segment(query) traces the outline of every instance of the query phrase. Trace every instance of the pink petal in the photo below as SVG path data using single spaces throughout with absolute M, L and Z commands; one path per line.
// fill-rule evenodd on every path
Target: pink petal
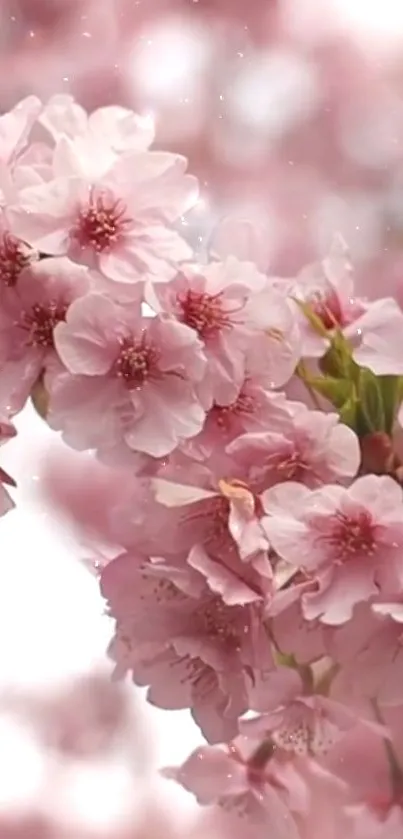
M 368 368 L 377 375 L 403 375 L 403 314 L 394 300 L 387 298 L 374 302 L 363 316 L 356 321 L 349 331 L 354 336 L 358 334 L 361 338 L 361 344 L 354 353 L 354 359 L 357 364 Z
M 111 304 L 107 297 L 100 295 L 92 294 L 84 298 L 78 299 L 72 303 L 68 311 L 67 322 L 58 324 L 54 331 L 56 348 L 62 361 L 70 371 L 76 374 L 95 375 L 102 375 L 109 371 L 119 348 L 117 338 L 112 342 L 107 336 L 110 331 L 111 317 Z
M 233 796 L 243 792 L 247 786 L 245 768 L 238 763 L 222 747 L 202 747 L 195 752 L 190 757 L 179 769 L 170 769 L 164 770 L 164 776 L 176 780 L 195 795 L 199 803 L 204 805 L 212 803 L 224 796 Z
M 336 570 L 323 579 L 320 590 L 316 593 L 304 593 L 302 600 L 304 617 L 308 620 L 319 618 L 323 623 L 333 626 L 337 626 L 351 619 L 353 612 L 354 606 L 361 602 L 366 602 L 378 592 L 373 579 L 374 573 L 370 563 L 364 564 L 361 559 L 356 561 L 352 560 L 346 565 Z
M 163 479 L 155 478 L 150 481 L 155 494 L 156 501 L 169 507 L 173 507 L 196 503 L 202 500 L 214 498 L 218 495 L 216 492 L 211 491 L 189 485 L 182 485 Z
M 206 579 L 211 590 L 220 595 L 225 603 L 230 606 L 235 605 L 244 605 L 261 600 L 261 594 L 254 591 L 238 576 L 224 565 L 210 558 L 201 546 L 195 546 L 191 551 L 188 557 L 188 561 L 189 565 L 202 574 Z

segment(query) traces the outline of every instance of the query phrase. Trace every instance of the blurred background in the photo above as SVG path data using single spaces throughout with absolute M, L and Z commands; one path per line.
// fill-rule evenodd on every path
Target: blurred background
M 293 275 L 303 264 L 325 254 L 334 233 L 341 232 L 351 248 L 361 295 L 392 294 L 403 304 L 403 3 L 399 0 L 89 0 L 0 0 L 0 111 L 4 111 L 32 92 L 44 99 L 55 93 L 70 92 L 88 109 L 117 102 L 146 115 L 156 124 L 157 146 L 184 153 L 201 182 L 202 202 L 184 223 L 193 242 L 203 250 L 214 226 L 229 213 L 251 219 L 261 232 L 260 267 L 274 274 Z M 0 606 L 0 838 L 50 839 L 57 837 L 133 839 L 208 829 L 192 826 L 196 811 L 189 797 L 158 777 L 157 766 L 181 761 L 201 739 L 186 713 L 158 711 L 145 705 L 143 693 L 110 682 L 105 650 L 111 633 L 94 578 L 82 563 L 83 548 L 41 494 L 41 463 L 63 446 L 29 407 L 17 420 L 18 436 L 1 450 L 1 466 L 15 476 L 17 509 L 0 522 L 2 536 Z

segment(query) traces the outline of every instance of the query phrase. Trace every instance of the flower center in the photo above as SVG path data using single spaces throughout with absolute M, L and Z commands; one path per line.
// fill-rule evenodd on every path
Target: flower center
M 229 431 L 233 422 L 245 416 L 253 414 L 257 409 L 256 399 L 247 393 L 246 389 L 242 389 L 234 402 L 225 406 L 214 404 L 209 413 L 209 415 L 218 427 L 225 431 Z
M 236 651 L 240 651 L 241 647 L 241 637 L 243 633 L 245 637 L 249 630 L 249 623 L 246 617 L 246 610 L 241 607 L 227 607 L 219 597 L 214 597 L 202 604 L 196 612 L 195 619 L 199 622 L 202 633 L 215 641 L 223 644 L 229 649 Z
M 22 319 L 20 326 L 23 330 L 28 332 L 28 344 L 35 347 L 50 348 L 54 348 L 54 330 L 58 323 L 64 322 L 68 305 L 50 300 L 47 304 L 34 304 L 30 311 L 23 313 Z
M 336 513 L 333 517 L 331 533 L 327 539 L 328 543 L 336 550 L 338 560 L 342 562 L 352 559 L 358 554 L 373 555 L 376 547 L 375 530 L 375 526 L 370 515 L 367 511 L 363 511 L 354 516 L 348 516 L 340 512 Z
M 130 389 L 140 389 L 151 379 L 159 378 L 161 374 L 158 368 L 158 362 L 160 358 L 160 353 L 156 348 L 147 343 L 147 338 L 144 332 L 140 338 L 124 338 L 120 340 L 121 347 L 120 352 L 115 362 L 114 370 L 117 377 L 123 380 L 124 384 Z
M 32 254 L 24 243 L 9 233 L 5 231 L 0 242 L 0 282 L 7 287 L 14 287 L 23 269 L 29 265 L 32 259 Z
M 313 295 L 309 301 L 312 311 L 320 320 L 325 328 L 329 330 L 333 329 L 338 326 L 342 327 L 346 325 L 346 320 L 343 311 L 341 303 L 337 294 L 334 290 L 330 290 L 323 294 L 319 292 Z
M 212 338 L 219 334 L 224 328 L 231 328 L 231 324 L 230 313 L 225 311 L 222 304 L 222 294 L 211 295 L 189 289 L 182 295 L 178 295 L 178 302 L 182 316 L 182 322 L 197 331 L 200 337 L 205 340 Z
M 72 238 L 83 248 L 91 248 L 98 253 L 109 251 L 120 241 L 131 221 L 126 214 L 127 208 L 123 202 L 106 193 L 96 193 L 92 190 L 88 205 L 81 208 L 75 225 L 71 233 Z

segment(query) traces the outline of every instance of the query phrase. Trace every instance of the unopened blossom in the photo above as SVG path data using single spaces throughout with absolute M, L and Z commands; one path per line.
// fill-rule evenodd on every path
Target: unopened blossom
M 402 490 L 391 477 L 368 475 L 358 479 L 347 489 L 332 484 L 314 491 L 293 482 L 283 483 L 263 494 L 263 504 L 268 515 L 263 524 L 272 546 L 287 563 L 303 570 L 305 574 L 317 581 L 318 590 L 302 596 L 304 616 L 308 619 L 319 617 L 327 624 L 339 624 L 351 618 L 354 605 L 373 597 L 380 592 L 403 591 L 402 547 L 403 543 L 403 515 Z
M 240 736 L 228 745 L 222 744 L 198 748 L 181 767 L 164 770 L 165 776 L 175 780 L 193 793 L 201 805 L 217 805 L 224 810 L 229 824 L 235 832 L 242 826 L 246 835 L 259 839 L 269 835 L 275 839 L 296 839 L 299 835 L 292 813 L 308 810 L 308 792 L 301 777 L 290 762 L 282 762 L 276 756 L 276 750 L 270 740 L 264 741 L 250 739 Z
M 357 437 L 352 430 L 340 422 L 337 414 L 309 410 L 301 403 L 289 403 L 289 408 L 279 422 L 267 430 L 251 433 L 241 434 L 227 448 L 227 453 L 241 469 L 241 474 L 255 493 L 260 493 L 275 483 L 287 480 L 299 481 L 311 487 L 317 487 L 324 483 L 334 481 L 343 481 L 356 475 L 360 462 L 360 451 Z
M 193 331 L 173 319 L 162 316 L 150 317 L 141 315 L 141 301 L 134 302 L 128 307 L 117 305 L 105 295 L 89 294 L 70 307 L 65 323 L 59 325 L 55 334 L 57 351 L 69 372 L 58 380 L 52 390 L 49 420 L 51 425 L 62 430 L 74 448 L 103 449 L 123 441 L 129 449 L 160 457 L 172 451 L 180 441 L 199 433 L 206 415 L 195 393 L 195 385 L 202 379 L 206 363 L 201 343 Z
M 110 650 L 118 676 L 130 673 L 137 684 L 149 686 L 148 697 L 152 703 L 164 708 L 191 708 L 194 718 L 210 742 L 230 737 L 236 733 L 238 717 L 247 709 L 245 673 L 271 666 L 270 650 L 262 624 L 260 608 L 252 605 L 230 607 L 207 587 L 201 575 L 189 568 L 175 568 L 160 562 L 144 562 L 135 554 L 124 554 L 107 565 L 102 572 L 101 588 L 108 605 L 109 613 L 116 622 L 116 632 Z
M 205 378 L 202 384 L 202 392 L 207 408 L 215 403 L 226 404 L 236 400 L 245 378 L 245 358 L 254 370 L 259 369 L 261 380 L 265 380 L 267 389 L 283 385 L 293 374 L 300 355 L 299 334 L 292 311 L 283 297 L 267 285 L 265 278 L 252 263 L 242 262 L 230 257 L 224 262 L 211 263 L 207 266 L 192 265 L 182 269 L 170 283 L 156 285 L 148 297 L 150 304 L 158 311 L 168 312 L 193 329 L 203 343 L 208 361 Z
M 33 263 L 21 272 L 17 285 L 6 290 L 2 297 L 0 320 L 0 401 L 3 413 L 14 413 L 22 408 L 33 386 L 42 373 L 53 372 L 61 368 L 55 349 L 54 338 L 54 330 L 59 322 L 64 321 L 68 309 L 73 300 L 86 292 L 88 288 L 88 279 L 86 269 L 71 262 L 66 258 L 53 258 Z
M 176 269 L 176 264 L 190 256 L 189 248 L 172 226 L 197 200 L 197 181 L 186 173 L 187 160 L 181 156 L 163 152 L 131 151 L 121 155 L 99 177 L 83 176 L 79 156 L 69 155 L 66 149 L 67 162 L 60 164 L 53 178 L 43 183 L 20 190 L 17 202 L 7 208 L 8 217 L 13 233 L 41 251 L 51 255 L 66 255 L 78 262 L 96 269 L 110 281 L 116 292 L 123 287 L 131 287 L 151 274 L 166 280 Z

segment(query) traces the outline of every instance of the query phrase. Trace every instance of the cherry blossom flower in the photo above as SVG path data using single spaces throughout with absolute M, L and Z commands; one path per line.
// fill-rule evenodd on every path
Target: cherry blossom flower
M 165 769 L 164 775 L 177 781 L 194 794 L 200 804 L 215 804 L 224 809 L 229 822 L 235 830 L 242 825 L 246 835 L 258 838 L 269 835 L 276 839 L 296 839 L 299 835 L 296 824 L 289 808 L 297 812 L 308 808 L 308 795 L 301 777 L 290 763 L 281 762 L 276 756 L 276 751 L 270 741 L 249 740 L 244 737 L 238 737 L 231 744 L 202 747 L 195 751 L 179 769 Z
M 38 254 L 24 242 L 15 237 L 10 231 L 7 224 L 5 214 L 0 217 L 0 295 L 4 287 L 8 288 L 15 286 L 22 271 L 38 258 Z
M 131 671 L 135 683 L 149 685 L 148 698 L 152 703 L 167 709 L 191 707 L 193 716 L 209 740 L 215 741 L 236 734 L 237 719 L 247 708 L 245 673 L 256 669 L 271 666 L 271 653 L 261 621 L 260 609 L 254 605 L 230 607 L 208 589 L 200 575 L 188 568 L 176 569 L 161 562 L 141 563 L 141 558 L 126 553 L 105 566 L 101 576 L 101 587 L 111 615 L 116 620 L 116 632 L 110 651 L 119 676 Z
M 70 372 L 59 379 L 52 390 L 49 420 L 52 426 L 60 428 L 74 448 L 102 448 L 123 440 L 130 449 L 160 457 L 172 451 L 180 441 L 198 433 L 203 425 L 205 414 L 195 395 L 194 386 L 203 376 L 205 365 L 201 342 L 189 328 L 166 317 L 142 317 L 140 301 L 125 309 L 101 294 L 90 294 L 71 306 L 65 322 L 54 331 L 57 351 Z
M 403 829 L 403 810 L 401 806 L 395 806 L 390 809 L 390 812 L 385 815 L 379 815 L 372 809 L 364 805 L 355 805 L 354 807 L 350 807 L 347 812 L 350 818 L 351 834 L 352 839 L 400 839 Z
M 375 301 L 354 325 L 353 337 L 359 335 L 359 344 L 354 353 L 354 360 L 361 366 L 367 367 L 376 375 L 403 375 L 402 348 L 403 313 L 395 301 L 389 297 Z
M 211 408 L 207 411 L 205 423 L 199 435 L 191 440 L 187 448 L 189 455 L 199 460 L 203 461 L 213 456 L 218 457 L 231 442 L 246 432 L 254 432 L 265 431 L 268 427 L 281 429 L 289 417 L 288 408 L 288 401 L 284 393 L 267 389 L 260 376 L 249 372 L 244 378 L 234 399 L 234 391 L 233 382 L 228 382 L 228 396 L 224 395 L 224 387 L 220 387 L 221 397 L 220 402 L 214 402 Z
M 223 259 L 233 256 L 242 261 L 249 261 L 254 263 L 262 273 L 267 274 L 269 269 L 271 246 L 267 233 L 268 224 L 266 219 L 259 216 L 253 219 L 229 215 L 222 218 L 213 232 L 210 242 L 210 250 L 213 256 Z
M 251 718 L 240 721 L 240 730 L 244 735 L 257 739 L 269 738 L 279 748 L 296 755 L 320 757 L 327 754 L 331 748 L 361 721 L 353 709 L 315 691 L 313 670 L 298 670 L 288 667 L 278 667 L 275 671 L 256 677 L 250 691 L 250 708 L 261 713 Z M 380 726 L 366 719 L 365 724 L 378 734 L 384 733 Z
M 3 413 L 14 413 L 22 408 L 32 388 L 42 373 L 54 374 L 62 368 L 55 351 L 54 342 L 54 331 L 57 324 L 65 318 L 69 305 L 73 300 L 88 290 L 87 269 L 76 265 L 65 258 L 55 258 L 35 262 L 21 272 L 18 281 L 18 287 L 10 287 L 2 296 L 2 309 L 0 317 L 0 353 L 2 372 L 0 382 L 0 400 Z
M 63 175 L 57 170 L 54 179 L 21 190 L 18 195 L 18 202 L 8 207 L 7 212 L 12 232 L 38 249 L 50 255 L 64 255 L 98 270 L 115 285 L 115 293 L 119 288 L 130 286 L 152 274 L 166 280 L 176 269 L 176 263 L 190 257 L 190 250 L 171 225 L 194 204 L 197 197 L 197 184 L 193 177 L 185 174 L 187 161 L 181 156 L 161 152 L 135 151 L 122 154 L 99 178 L 83 177 L 79 162 L 76 173 L 72 173 L 75 156 L 70 154 Z
M 402 625 L 387 614 L 373 613 L 374 606 L 368 615 L 357 614 L 350 626 L 346 624 L 340 635 L 334 639 L 330 649 L 335 659 L 341 666 L 334 684 L 335 694 L 351 704 L 367 700 L 376 701 L 381 708 L 399 707 L 401 703 L 401 686 L 403 675 Z M 357 637 L 350 638 L 354 630 Z
M 12 166 L 20 154 L 24 149 L 29 137 L 30 132 L 36 119 L 39 115 L 42 108 L 42 102 L 35 96 L 29 96 L 22 100 L 11 110 L 4 114 L 0 118 L 0 163 L 3 165 L 8 164 Z
M 341 237 L 335 236 L 329 254 L 320 262 L 309 265 L 302 270 L 294 282 L 289 284 L 288 292 L 291 297 L 304 304 L 318 321 L 325 332 L 331 333 L 336 329 L 351 331 L 357 326 L 357 321 L 367 308 L 366 302 L 354 296 L 354 277 L 348 249 Z M 313 328 L 306 316 L 301 311 L 299 319 L 303 345 L 302 355 L 309 357 L 320 357 L 326 351 L 328 344 L 327 340 Z
M 267 554 L 267 541 L 259 521 L 254 497 L 245 486 L 238 482 L 216 481 L 208 469 L 202 467 L 197 470 L 198 483 L 192 484 L 182 484 L 159 477 L 152 479 L 156 500 L 177 514 L 180 510 L 180 518 L 174 517 L 171 529 L 167 528 L 164 547 L 184 552 L 188 563 L 205 577 L 211 589 L 222 596 L 225 602 L 230 605 L 259 601 L 271 592 L 272 569 Z M 188 481 L 193 473 L 189 469 Z
M 203 342 L 208 362 L 203 388 L 206 407 L 210 407 L 213 403 L 224 404 L 235 401 L 245 378 L 245 356 L 247 352 L 248 365 L 259 370 L 261 379 L 265 379 L 267 389 L 283 385 L 292 376 L 299 358 L 299 338 L 292 312 L 284 299 L 268 286 L 265 279 L 252 263 L 244 263 L 229 257 L 225 262 L 201 266 L 191 265 L 182 271 L 168 284 L 159 284 L 152 289 L 147 298 L 150 305 L 158 311 L 168 312 L 193 329 Z
M 292 482 L 279 485 L 263 494 L 263 505 L 269 515 L 262 522 L 273 548 L 290 564 L 302 569 L 317 580 L 318 591 L 304 594 L 302 598 L 304 615 L 308 619 L 319 617 L 326 623 L 339 625 L 350 618 L 355 604 L 375 596 L 379 592 L 402 591 L 402 573 L 401 552 L 403 541 L 403 509 L 401 488 L 389 477 L 368 475 L 358 479 L 347 489 L 332 484 L 313 491 Z
M 330 481 L 341 481 L 356 476 L 360 461 L 360 451 L 357 437 L 351 429 L 339 422 L 337 414 L 325 414 L 319 411 L 310 411 L 301 403 L 289 403 L 289 409 L 277 424 L 273 423 L 270 430 L 244 434 L 237 437 L 226 449 L 227 453 L 241 469 L 241 475 L 255 493 L 260 493 L 275 483 L 287 480 L 299 481 L 311 487 L 316 487 Z
M 38 121 L 49 133 L 55 142 L 53 160 L 54 174 L 63 176 L 69 173 L 73 176 L 79 174 L 88 178 L 102 177 L 115 162 L 121 154 L 137 151 L 142 152 L 146 151 L 154 140 L 154 131 L 152 121 L 146 117 L 142 117 L 123 107 L 111 106 L 100 108 L 89 114 L 69 94 L 58 94 L 51 97 L 40 114 Z

